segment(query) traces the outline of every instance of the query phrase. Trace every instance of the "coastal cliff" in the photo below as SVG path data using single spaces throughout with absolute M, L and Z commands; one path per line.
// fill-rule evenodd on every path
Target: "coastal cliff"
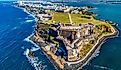
M 77 63 L 72 64 L 68 65 L 68 63 L 65 63 L 63 69 L 61 68 L 60 67 L 55 61 L 55 59 L 54 59 L 50 56 L 48 55 L 46 50 L 44 48 L 43 49 L 42 46 L 46 46 L 48 44 L 46 43 L 45 43 L 39 35 L 41 34 L 37 31 L 39 31 L 39 26 L 38 29 L 36 26 L 35 28 L 35 32 L 33 36 L 31 36 L 30 40 L 31 40 L 36 43 L 36 44 L 40 46 L 40 48 L 42 48 L 43 50 L 43 51 L 52 64 L 54 65 L 57 70 L 71 70 L 82 69 L 88 61 L 94 57 L 96 57 L 96 54 L 95 53 L 100 50 L 98 49 L 103 43 L 106 39 L 111 38 L 118 36 L 118 31 L 114 26 L 115 32 L 111 35 L 102 37 L 99 41 L 97 45 L 95 47 L 90 53 L 84 60 Z M 46 27 L 44 26 L 42 26 L 42 27 Z M 40 24 L 36 24 L 38 25 Z M 40 25 L 41 27 L 41 23 Z

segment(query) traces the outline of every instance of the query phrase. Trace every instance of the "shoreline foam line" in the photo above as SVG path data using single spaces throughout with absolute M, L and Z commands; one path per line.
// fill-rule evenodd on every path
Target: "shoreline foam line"
M 24 54 L 28 60 L 31 65 L 36 69 L 34 70 L 44 70 L 44 68 L 40 63 L 38 60 L 38 57 L 29 57 L 28 55 L 30 50 L 29 49 L 26 49 L 25 53 L 24 51 Z
M 24 54 L 26 57 L 31 65 L 35 68 L 35 70 L 44 70 L 41 64 L 38 64 L 39 62 L 35 60 L 36 57 L 33 58 L 31 58 L 28 55 L 30 50 L 32 51 L 36 51 L 38 50 L 41 49 L 38 45 L 32 41 L 28 39 L 33 35 L 33 33 L 31 35 L 24 39 L 24 41 L 26 41 L 32 43 L 35 47 L 32 47 L 32 49 L 29 50 L 29 49 L 26 49 L 26 51 L 24 52 Z M 34 15 L 30 13 L 25 9 L 24 8 L 19 8 L 20 7 L 14 6 L 15 7 L 24 11 L 26 13 L 34 18 L 35 22 L 37 22 L 37 20 Z M 36 47 L 36 48 L 35 48 Z
M 33 48 L 38 50 L 41 49 L 38 45 L 31 40 L 30 41 L 30 37 L 34 35 L 34 33 L 31 34 L 31 35 L 24 39 L 24 41 L 25 41 L 32 43 L 35 47 Z M 32 50 L 31 49 L 31 51 L 32 51 Z
M 31 13 L 29 12 L 24 8 L 17 7 L 15 4 L 14 7 L 20 9 L 29 15 L 33 17 L 35 21 L 37 21 L 36 17 Z
M 57 65 L 53 62 L 55 61 L 51 59 L 51 57 L 46 54 L 45 51 L 42 50 L 43 54 L 46 56 L 50 63 L 52 63 L 52 64 L 56 70 L 59 69 L 54 65 Z M 33 32 L 31 35 L 24 39 L 24 41 L 25 41 L 29 42 L 33 44 L 38 48 L 41 50 L 41 48 L 35 43 L 31 40 L 30 41 L 30 36 L 31 38 L 34 34 Z
M 42 65 L 39 64 L 37 64 L 38 61 L 35 61 L 35 57 L 34 58 L 31 58 L 28 55 L 29 54 L 29 49 L 26 49 L 26 51 L 24 53 L 29 62 L 36 70 L 44 70 L 42 69 Z M 39 46 L 37 45 L 32 41 L 28 39 L 30 38 L 33 34 L 31 34 L 31 35 L 24 39 L 24 41 L 26 41 L 32 43 L 35 47 L 32 47 L 32 49 L 30 49 L 31 51 L 36 51 L 40 49 Z M 27 11 L 26 9 L 23 8 L 19 8 L 19 7 L 15 6 L 17 8 L 22 10 L 29 15 L 34 18 L 35 21 L 35 23 L 37 20 L 36 20 L 35 16 Z M 36 47 L 36 48 L 35 47 Z

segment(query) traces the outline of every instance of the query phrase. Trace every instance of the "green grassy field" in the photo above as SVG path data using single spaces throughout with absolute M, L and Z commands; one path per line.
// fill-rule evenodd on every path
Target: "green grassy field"
M 71 14 L 71 16 L 72 22 L 76 24 L 76 25 L 80 24 L 84 24 L 91 23 L 96 25 L 101 24 L 102 25 L 103 24 L 107 24 L 105 25 L 110 26 L 110 24 L 103 21 L 97 20 L 95 19 L 91 16 L 79 14 Z M 86 19 L 86 17 L 87 17 L 87 18 Z M 89 18 L 88 19 L 88 17 L 89 17 Z
M 110 24 L 105 22 L 106 21 L 101 21 L 93 18 L 92 16 L 80 14 L 70 14 L 72 22 L 72 23 L 76 25 L 83 24 L 91 23 L 95 25 L 105 25 L 109 27 L 110 29 L 112 26 Z M 46 23 L 51 24 L 59 23 L 59 22 L 63 24 L 72 24 L 70 23 L 69 14 L 67 13 L 53 12 L 49 13 L 53 15 L 51 16 L 53 16 L 51 20 L 47 21 L 46 22 Z
M 52 20 L 49 20 L 48 23 L 53 24 L 53 23 L 57 23 L 62 22 L 60 23 L 66 24 L 70 23 L 70 22 L 69 18 L 68 13 L 64 13 L 54 12 L 51 14 L 53 15 Z
M 109 26 L 111 24 L 106 24 L 106 22 L 101 21 L 97 20 L 92 17 L 87 15 L 77 14 L 70 14 L 71 16 L 72 22 L 77 25 L 80 24 L 90 23 L 97 24 L 105 24 Z M 70 22 L 70 21 L 68 13 L 62 13 L 56 12 L 52 12 L 51 11 L 52 17 L 53 15 L 52 20 L 46 21 L 48 24 L 52 24 L 61 22 L 63 24 L 69 24 Z M 88 18 L 85 17 L 90 17 L 90 19 Z
M 72 22 L 76 24 L 76 25 L 84 23 L 87 23 L 93 20 L 92 18 L 88 19 L 89 18 L 82 18 L 82 16 L 86 16 L 87 15 L 75 14 L 71 14 Z M 88 15 L 87 17 L 89 17 Z
M 85 44 L 87 45 L 84 45 L 80 51 L 80 57 L 81 59 L 85 57 L 88 52 L 92 49 L 93 45 L 89 44 Z

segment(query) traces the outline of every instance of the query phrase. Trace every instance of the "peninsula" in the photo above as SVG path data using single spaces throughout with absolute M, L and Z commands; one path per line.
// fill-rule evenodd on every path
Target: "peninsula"
M 83 67 L 90 59 L 90 58 L 94 53 L 98 47 L 102 44 L 105 39 L 116 36 L 118 33 L 118 31 L 114 27 L 112 22 L 98 20 L 94 17 L 97 16 L 92 12 L 87 12 L 94 7 L 87 6 L 79 7 L 67 6 L 63 4 L 57 3 L 46 2 L 32 3 L 28 3 L 20 1 L 18 5 L 18 6 L 27 10 L 27 11 L 35 16 L 36 22 L 34 34 L 29 39 L 36 43 L 40 47 L 51 62 L 52 62 L 56 69 L 61 70 L 75 70 Z M 29 56 L 31 56 L 30 54 Z

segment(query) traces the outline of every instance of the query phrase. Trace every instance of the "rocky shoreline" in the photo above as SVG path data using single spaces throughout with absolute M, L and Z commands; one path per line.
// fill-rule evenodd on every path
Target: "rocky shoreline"
M 97 56 L 97 54 L 99 51 L 101 47 L 101 46 L 104 42 L 105 41 L 110 38 L 113 38 L 118 36 L 119 35 L 119 31 L 113 26 L 115 30 L 114 34 L 113 34 L 109 36 L 105 36 L 100 39 L 98 44 L 97 44 L 93 50 L 92 52 L 91 50 L 91 52 L 86 59 L 83 60 L 83 61 L 76 64 L 72 64 L 70 65 L 66 64 L 64 65 L 64 69 L 63 70 L 73 70 L 81 69 L 93 58 Z M 55 60 L 51 58 L 51 57 L 46 54 L 46 51 L 43 50 L 43 51 L 46 56 L 54 66 L 57 70 L 62 70 L 59 66 L 55 63 Z M 34 40 L 34 36 L 31 36 L 30 40 L 34 42 L 38 45 L 41 46 L 40 44 L 35 41 Z
M 47 55 L 48 54 L 40 47 L 41 48 L 43 53 L 44 53 L 45 56 L 46 54 L 46 56 L 53 65 L 54 66 L 56 70 L 61 70 L 61 68 L 59 68 L 59 67 L 51 57 Z M 37 44 L 38 46 L 42 46 L 40 44 L 35 41 L 34 42 L 34 37 L 33 36 L 35 35 L 33 35 L 28 39 L 30 40 Z

